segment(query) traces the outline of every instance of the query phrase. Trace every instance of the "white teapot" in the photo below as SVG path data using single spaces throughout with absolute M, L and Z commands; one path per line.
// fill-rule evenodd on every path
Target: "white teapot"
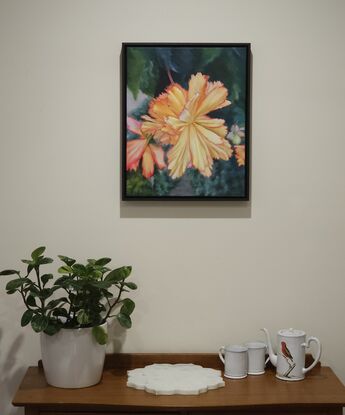
M 276 368 L 276 376 L 278 379 L 290 381 L 295 381 L 304 379 L 306 373 L 312 369 L 317 364 L 320 359 L 321 353 L 321 345 L 319 340 L 315 337 L 309 337 L 306 342 L 306 333 L 301 330 L 291 329 L 293 328 L 279 330 L 277 334 L 277 345 L 278 353 L 274 354 L 268 330 L 264 327 L 263 330 L 266 335 L 270 361 Z M 317 343 L 318 348 L 316 357 L 314 361 L 309 367 L 305 368 L 305 350 L 313 341 Z

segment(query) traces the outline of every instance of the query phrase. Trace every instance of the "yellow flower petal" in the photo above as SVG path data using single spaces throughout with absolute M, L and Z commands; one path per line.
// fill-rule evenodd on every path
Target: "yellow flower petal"
M 230 101 L 226 100 L 228 94 L 228 90 L 223 85 L 220 81 L 212 85 L 206 93 L 205 98 L 201 101 L 199 106 L 197 110 L 196 116 L 204 115 L 208 113 L 217 109 L 222 108 L 228 105 L 230 105 Z
M 166 123 L 176 130 L 180 130 L 180 129 L 185 127 L 186 126 L 186 122 L 179 119 L 175 117 L 167 117 L 166 119 Z
M 178 116 L 182 111 L 186 103 L 187 92 L 178 84 L 172 84 L 161 94 L 156 98 L 151 101 L 149 107 L 149 113 L 153 118 L 157 118 L 163 121 L 166 116 Z
M 187 91 L 182 88 L 179 84 L 171 84 L 166 90 L 166 92 L 168 96 L 169 105 L 171 109 L 177 117 L 180 114 L 184 107 L 186 103 L 187 95 Z
M 232 154 L 232 150 L 230 145 L 228 141 L 217 136 L 219 138 L 216 138 L 213 132 L 204 128 L 199 125 L 195 125 L 196 130 L 197 129 L 199 140 L 204 142 L 207 146 L 208 151 L 213 159 L 217 159 L 228 160 Z
M 170 171 L 170 177 L 175 178 L 181 177 L 184 173 L 187 167 L 191 163 L 191 158 L 189 146 L 189 127 L 187 126 L 183 130 L 175 146 L 169 151 L 168 156 L 168 168 Z
M 207 83 L 209 78 L 207 75 L 204 75 L 199 72 L 195 75 L 192 75 L 190 81 L 189 80 L 188 100 L 194 99 L 195 95 L 199 96 L 203 96 L 205 93 L 207 87 Z
M 165 144 L 175 144 L 178 138 L 177 133 L 173 127 L 165 122 L 158 119 L 151 118 L 150 116 L 145 115 L 141 118 L 145 120 L 142 124 L 141 129 L 142 134 L 147 137 L 151 135 L 160 143 Z
M 195 126 L 201 134 L 203 134 L 207 140 L 217 145 L 222 144 L 222 143 L 224 139 L 221 135 L 220 137 L 216 132 L 214 132 L 212 128 L 205 128 L 202 124 L 196 123 L 194 123 Z
M 222 119 L 210 118 L 206 116 L 201 116 L 196 119 L 196 123 L 201 125 L 206 128 L 210 129 L 218 135 L 223 138 L 225 138 L 227 134 L 227 128 L 225 125 L 225 121 Z
M 208 149 L 207 143 L 206 141 L 198 129 L 191 125 L 189 132 L 189 137 L 191 157 L 193 166 L 201 172 L 207 172 L 205 171 L 211 172 L 211 168 L 213 164 L 212 158 Z

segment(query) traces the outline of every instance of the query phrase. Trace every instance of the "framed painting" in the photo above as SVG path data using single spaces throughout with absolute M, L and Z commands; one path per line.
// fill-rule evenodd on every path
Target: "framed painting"
M 123 43 L 122 52 L 122 200 L 249 200 L 250 101 L 250 44 Z

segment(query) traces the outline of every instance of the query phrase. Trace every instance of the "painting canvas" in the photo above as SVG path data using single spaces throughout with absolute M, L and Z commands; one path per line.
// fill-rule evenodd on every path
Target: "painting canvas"
M 122 132 L 123 136 L 122 173 L 122 200 L 249 200 L 249 169 L 250 49 L 250 44 L 160 44 L 128 43 L 123 45 L 122 54 Z

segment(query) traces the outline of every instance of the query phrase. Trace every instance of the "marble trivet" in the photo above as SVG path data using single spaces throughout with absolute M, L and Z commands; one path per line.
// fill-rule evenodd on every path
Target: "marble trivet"
M 153 364 L 145 367 L 127 371 L 128 378 L 127 382 L 127 386 L 133 388 L 143 390 L 158 395 L 172 395 L 176 394 L 187 395 L 197 395 L 206 392 L 211 389 L 215 389 L 226 386 L 221 376 L 221 371 L 192 364 Z

